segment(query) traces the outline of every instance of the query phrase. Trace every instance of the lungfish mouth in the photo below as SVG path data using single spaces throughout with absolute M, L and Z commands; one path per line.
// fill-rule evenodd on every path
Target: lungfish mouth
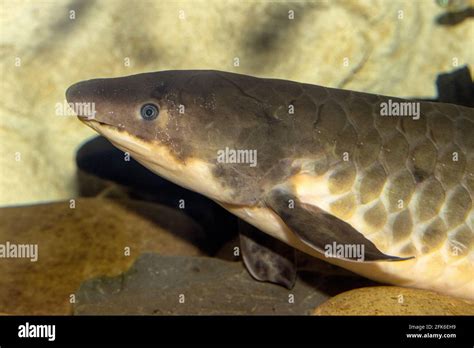
M 125 131 L 125 128 L 109 123 L 102 121 L 100 121 L 94 118 L 90 118 L 86 116 L 82 116 L 78 115 L 78 119 L 85 124 L 100 133 L 98 126 L 106 128 L 111 128 L 121 132 Z
M 79 117 L 80 120 L 106 138 L 115 146 L 121 150 L 129 154 L 137 161 L 153 172 L 179 185 L 191 190 L 198 192 L 221 202 L 232 202 L 232 190 L 225 186 L 214 177 L 212 171 L 212 165 L 196 157 L 189 158 L 184 162 L 172 154 L 167 146 L 157 141 L 144 140 L 129 132 L 126 128 L 122 128 L 99 121 L 95 119 L 88 119 L 85 117 Z
M 124 128 L 113 125 L 93 119 L 88 119 L 85 117 L 79 117 L 80 120 L 88 126 L 106 138 L 116 147 L 126 153 L 130 154 L 133 158 L 146 167 L 157 173 L 165 171 L 171 173 L 179 173 L 181 169 L 174 160 L 168 156 L 164 156 L 163 150 L 164 146 L 150 141 L 146 141 L 136 136 L 128 131 Z
M 96 119 L 89 119 L 85 117 L 78 116 L 79 119 L 88 126 L 106 138 L 123 151 L 129 153 L 134 156 L 148 158 L 152 157 L 153 150 L 151 144 L 135 136 L 129 132 L 124 127 L 120 127 L 105 122 L 99 121 Z

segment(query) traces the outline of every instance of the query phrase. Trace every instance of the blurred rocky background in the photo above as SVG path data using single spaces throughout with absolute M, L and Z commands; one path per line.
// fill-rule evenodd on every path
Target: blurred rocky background
M 395 96 L 435 96 L 435 75 L 468 64 L 471 68 L 474 61 L 474 30 L 472 18 L 451 15 L 433 0 L 347 0 L 291 2 L 212 0 L 177 1 L 77 0 L 20 1 L 2 0 L 0 20 L 0 94 L 0 206 L 71 198 L 77 194 L 74 155 L 80 143 L 94 134 L 72 116 L 56 115 L 56 105 L 63 102 L 65 89 L 74 82 L 97 77 L 109 77 L 169 69 L 216 69 L 267 77 L 279 78 Z
M 113 77 L 143 72 L 173 69 L 215 69 L 403 97 L 436 98 L 435 81 L 438 74 L 451 71 L 474 62 L 472 6 L 468 1 L 457 1 L 460 5 L 440 6 L 434 1 L 345 0 L 285 2 L 224 0 L 188 1 L 117 0 L 31 1 L 0 0 L 0 80 L 0 243 L 38 243 L 39 249 L 38 262 L 27 259 L 0 259 L 0 314 L 414 314 L 473 314 L 473 304 L 432 293 L 393 287 L 383 287 L 332 265 L 299 255 L 299 280 L 292 291 L 252 280 L 239 261 L 235 218 L 207 199 L 171 184 L 150 173 L 132 161 L 125 164 L 121 153 L 101 138 L 90 140 L 95 134 L 71 115 L 61 113 L 66 88 L 74 82 L 97 77 Z M 185 207 L 179 207 L 181 198 L 186 202 Z

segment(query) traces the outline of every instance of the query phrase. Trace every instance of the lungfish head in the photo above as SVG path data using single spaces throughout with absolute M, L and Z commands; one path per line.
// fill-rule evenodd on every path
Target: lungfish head
M 68 101 L 83 122 L 107 138 L 116 146 L 156 173 L 180 185 L 204 194 L 216 200 L 234 203 L 254 202 L 261 189 L 251 184 L 252 179 L 261 175 L 255 163 L 258 148 L 266 138 L 265 133 L 269 122 L 263 122 L 259 115 L 261 103 L 240 90 L 240 86 L 252 86 L 258 79 L 241 75 L 219 73 L 211 71 L 167 71 L 116 78 L 89 80 L 75 84 L 67 90 L 66 95 Z M 251 159 L 253 163 L 221 163 L 219 156 L 227 149 L 242 150 L 240 154 Z

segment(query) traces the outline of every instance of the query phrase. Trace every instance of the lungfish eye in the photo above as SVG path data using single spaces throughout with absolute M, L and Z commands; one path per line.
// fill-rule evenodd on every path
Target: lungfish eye
M 159 113 L 159 109 L 156 105 L 152 104 L 147 104 L 143 105 L 140 112 L 143 119 L 148 120 L 152 120 L 156 118 L 157 117 Z

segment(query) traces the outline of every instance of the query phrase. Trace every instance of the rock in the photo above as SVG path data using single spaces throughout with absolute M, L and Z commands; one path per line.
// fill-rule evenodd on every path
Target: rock
M 197 245 L 202 244 L 202 232 L 195 222 L 179 211 L 153 204 L 130 200 L 82 199 L 75 200 L 75 209 L 69 209 L 70 202 L 62 202 L 20 207 L 4 208 L 0 210 L 0 243 L 38 244 L 38 259 L 36 263 L 26 259 L 0 258 L 0 312 L 18 315 L 57 314 L 71 314 L 70 297 L 84 280 L 102 275 L 117 275 L 128 269 L 138 255 L 145 251 L 154 251 L 164 255 L 177 255 L 200 256 L 204 254 Z M 126 248 L 130 248 L 130 256 L 126 256 Z
M 390 286 L 378 286 L 374 287 L 361 288 L 342 293 L 330 299 L 316 308 L 313 312 L 314 315 L 474 315 L 474 303 L 469 301 L 455 298 L 430 291 L 424 290 Z
M 253 279 L 244 268 L 242 263 L 219 260 L 214 258 L 192 257 L 171 257 L 149 253 L 139 257 L 134 265 L 124 274 L 117 277 L 102 277 L 84 282 L 77 293 L 77 301 L 74 307 L 74 315 L 173 315 L 202 314 L 206 315 L 221 314 L 246 315 L 255 314 L 259 315 L 280 314 L 308 314 L 308 310 L 328 299 L 327 284 L 332 284 L 334 289 L 341 286 L 338 277 L 330 277 L 322 279 L 314 278 L 310 281 L 299 279 L 292 290 L 268 283 L 259 282 Z M 294 303 L 289 303 L 293 297 L 294 295 Z

